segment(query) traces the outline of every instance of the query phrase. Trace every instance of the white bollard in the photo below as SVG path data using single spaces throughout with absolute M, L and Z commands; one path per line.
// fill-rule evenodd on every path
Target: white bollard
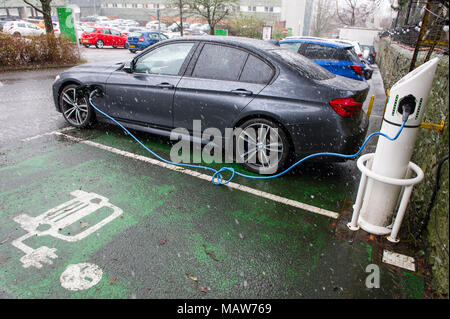
M 414 108 L 407 120 L 404 128 L 397 140 L 391 141 L 381 136 L 379 137 L 375 154 L 367 154 L 358 161 L 358 168 L 363 172 L 354 209 L 352 220 L 347 226 L 352 230 L 356 230 L 360 227 L 370 233 L 378 235 L 392 234 L 388 239 L 393 242 L 398 242 L 397 236 L 413 186 L 423 179 L 423 173 L 418 166 L 410 162 L 419 128 L 422 121 L 428 97 L 439 60 L 438 58 L 434 58 L 406 75 L 391 88 L 388 102 L 386 106 L 381 132 L 391 137 L 395 136 L 403 123 L 403 110 L 409 105 Z M 415 172 L 416 178 L 409 178 L 409 174 Z M 394 224 L 393 217 L 397 210 L 398 213 Z M 367 166 L 362 162 L 368 162 Z

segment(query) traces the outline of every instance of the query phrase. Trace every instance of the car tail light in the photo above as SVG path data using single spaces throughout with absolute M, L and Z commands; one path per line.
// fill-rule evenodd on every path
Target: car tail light
M 335 99 L 329 102 L 330 105 L 340 116 L 345 117 L 349 117 L 356 114 L 360 113 L 362 110 L 362 103 L 358 102 L 353 98 L 344 98 L 342 99 Z
M 362 53 L 358 53 L 358 56 L 361 57 L 364 55 Z
M 350 67 L 356 74 L 361 76 L 362 74 L 362 70 L 361 66 L 357 65 L 350 65 Z
M 10 30 L 14 28 L 12 25 L 9 29 Z
M 142 37 L 140 37 L 139 40 L 139 42 L 144 42 L 144 38 Z

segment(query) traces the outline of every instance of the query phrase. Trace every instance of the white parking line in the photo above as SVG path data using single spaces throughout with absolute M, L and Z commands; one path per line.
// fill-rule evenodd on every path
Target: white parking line
M 93 141 L 85 140 L 65 134 L 60 131 L 55 131 L 50 134 L 60 135 L 77 142 L 95 147 L 109 152 L 145 162 L 154 165 L 165 168 L 211 182 L 212 176 L 200 173 L 196 171 L 173 165 L 165 163 L 161 161 L 133 153 L 125 151 L 98 143 Z M 310 212 L 336 219 L 339 217 L 339 213 L 334 212 L 310 205 L 286 198 L 235 183 L 231 182 L 224 186 L 235 189 L 260 197 L 297 208 Z M 212 184 L 211 187 L 215 187 Z
M 65 127 L 61 129 L 58 130 L 45 133 L 30 137 L 22 139 L 20 140 L 23 142 L 31 141 L 32 140 L 43 137 L 44 136 L 52 135 L 61 132 L 65 132 L 74 129 L 74 127 L 72 127 L 68 126 L 70 127 Z

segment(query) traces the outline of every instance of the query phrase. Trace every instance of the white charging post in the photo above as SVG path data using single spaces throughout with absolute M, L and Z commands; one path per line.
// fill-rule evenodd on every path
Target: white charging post
M 375 153 L 365 154 L 358 159 L 357 164 L 362 174 L 357 196 L 353 209 L 352 221 L 347 225 L 351 230 L 355 231 L 361 228 L 370 233 L 378 235 L 389 235 L 388 240 L 392 242 L 399 242 L 397 237 L 407 206 L 414 185 L 422 181 L 424 175 L 422 170 L 415 164 L 410 162 L 418 132 L 424 113 L 428 97 L 439 60 L 438 58 L 434 58 L 411 72 L 394 84 L 390 91 L 390 95 L 386 107 L 381 132 L 391 137 L 395 137 L 403 122 L 403 113 L 406 108 L 411 110 L 404 128 L 399 137 L 395 141 L 391 141 L 381 136 L 379 137 Z M 393 218 L 396 210 L 397 210 L 394 223 Z

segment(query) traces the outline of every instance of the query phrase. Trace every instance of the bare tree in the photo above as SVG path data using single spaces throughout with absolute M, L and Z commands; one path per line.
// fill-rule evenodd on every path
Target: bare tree
M 177 8 L 179 12 L 179 23 L 176 21 L 173 22 L 180 28 L 180 35 L 183 36 L 184 29 L 183 20 L 185 11 L 189 9 L 192 2 L 192 0 L 170 0 L 172 7 Z
M 351 26 L 364 25 L 366 17 L 370 15 L 376 7 L 380 5 L 381 1 L 379 0 L 336 0 L 336 14 L 340 22 L 344 25 Z
M 23 0 L 26 4 L 30 6 L 43 15 L 45 28 L 47 36 L 48 35 L 52 35 L 54 36 L 52 19 L 51 16 L 51 4 L 52 0 L 38 0 L 41 4 L 41 8 L 38 7 L 37 4 L 33 4 L 26 0 Z
M 318 37 L 322 36 L 329 28 L 331 24 L 333 14 L 333 10 L 329 5 L 329 1 L 325 0 L 317 0 L 316 5 L 316 13 L 313 19 L 312 30 L 312 35 Z
M 210 34 L 214 36 L 216 25 L 227 16 L 232 12 L 231 7 L 238 4 L 238 0 L 190 0 L 191 7 L 194 12 L 200 16 L 206 19 L 210 27 Z

